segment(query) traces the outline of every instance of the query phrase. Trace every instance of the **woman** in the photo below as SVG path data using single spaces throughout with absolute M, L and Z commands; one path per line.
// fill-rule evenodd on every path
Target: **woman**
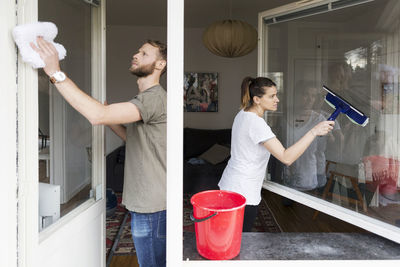
M 276 111 L 278 103 L 276 83 L 267 78 L 261 77 L 255 78 L 247 77 L 242 81 L 241 92 L 241 110 L 236 116 L 232 128 L 231 157 L 224 171 L 221 179 L 218 185 L 221 190 L 228 190 L 242 194 L 246 199 L 246 203 L 243 226 L 243 231 L 251 231 L 254 222 L 257 214 L 257 208 L 261 200 L 261 190 L 270 154 L 286 165 L 291 165 L 307 148 L 317 136 L 325 135 L 333 129 L 334 121 L 324 121 L 319 123 L 306 133 L 300 140 L 290 147 L 285 149 L 265 121 L 263 115 L 265 111 Z

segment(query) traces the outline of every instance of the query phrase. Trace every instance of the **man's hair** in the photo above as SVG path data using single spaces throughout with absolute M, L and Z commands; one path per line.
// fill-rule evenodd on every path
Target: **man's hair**
M 166 61 L 167 61 L 167 45 L 157 40 L 146 40 L 145 44 L 146 43 L 152 45 L 153 47 L 157 47 L 159 51 L 159 54 L 161 58 L 162 59 Z M 165 66 L 161 74 L 165 73 L 167 68 L 167 66 Z

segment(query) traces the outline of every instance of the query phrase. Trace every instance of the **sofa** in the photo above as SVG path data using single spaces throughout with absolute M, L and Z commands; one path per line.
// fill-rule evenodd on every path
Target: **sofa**
M 229 159 L 230 155 L 231 133 L 231 129 L 226 129 L 212 130 L 204 129 L 184 128 L 184 140 L 183 187 L 184 185 L 183 191 L 187 194 L 192 194 L 207 190 L 218 189 L 218 183 Z
M 184 128 L 184 144 L 183 175 L 184 193 L 193 194 L 205 190 L 218 189 L 218 184 L 230 156 L 231 129 L 211 130 L 188 128 Z M 117 148 L 106 156 L 106 178 L 107 188 L 110 188 L 116 192 L 122 192 L 123 186 L 124 167 L 125 157 L 125 145 Z

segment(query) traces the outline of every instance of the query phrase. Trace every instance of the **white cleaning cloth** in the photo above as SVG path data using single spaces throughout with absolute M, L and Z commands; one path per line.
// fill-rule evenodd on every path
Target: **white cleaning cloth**
M 55 24 L 51 22 L 37 22 L 33 23 L 16 26 L 13 30 L 13 37 L 19 49 L 23 61 L 32 65 L 33 68 L 43 68 L 45 65 L 44 61 L 40 58 L 39 54 L 31 48 L 30 43 L 32 41 L 37 47 L 36 39 L 38 36 L 42 36 L 44 40 L 45 40 L 53 44 L 58 52 L 59 59 L 62 60 L 66 55 L 66 51 L 63 45 L 53 42 L 54 38 L 57 36 L 58 30 Z

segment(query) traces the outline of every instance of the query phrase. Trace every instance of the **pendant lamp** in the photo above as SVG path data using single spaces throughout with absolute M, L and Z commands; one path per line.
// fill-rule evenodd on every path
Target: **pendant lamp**
M 205 46 L 209 51 L 216 55 L 224 57 L 232 58 L 244 56 L 254 50 L 257 45 L 258 34 L 255 28 L 246 22 L 238 20 L 233 20 L 229 19 L 229 20 L 218 21 L 212 24 L 204 31 L 202 39 Z

